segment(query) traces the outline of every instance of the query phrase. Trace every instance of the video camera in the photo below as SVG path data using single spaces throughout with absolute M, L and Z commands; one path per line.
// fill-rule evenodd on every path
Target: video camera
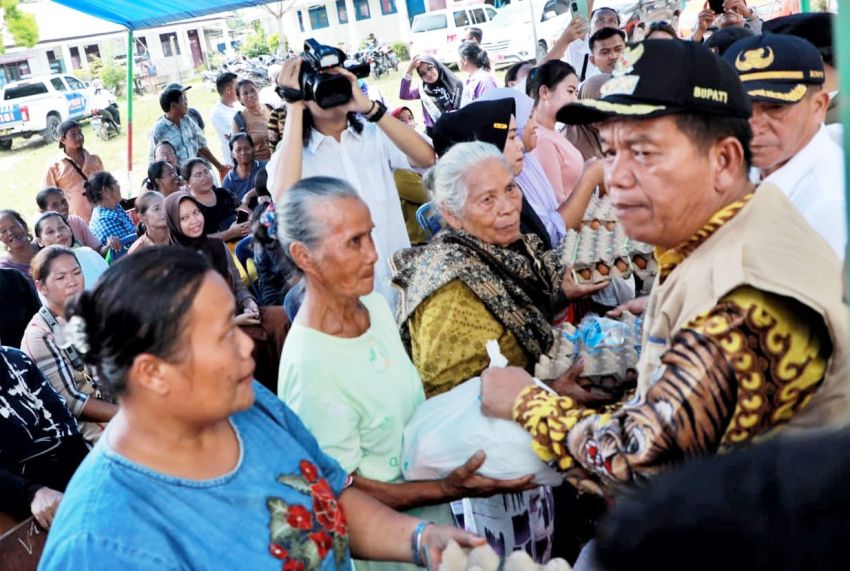
M 333 67 L 342 67 L 353 74 L 358 78 L 368 77 L 370 72 L 370 64 L 366 62 L 354 62 L 347 63 L 347 56 L 343 51 L 337 48 L 320 44 L 312 38 L 305 41 L 304 50 L 301 55 L 302 61 L 299 82 L 304 100 L 314 100 L 321 109 L 327 109 L 345 104 L 351 100 L 352 96 L 351 83 L 346 77 L 326 72 Z

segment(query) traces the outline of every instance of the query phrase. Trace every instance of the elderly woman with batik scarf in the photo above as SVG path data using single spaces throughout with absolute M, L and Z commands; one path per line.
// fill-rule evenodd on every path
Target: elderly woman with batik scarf
M 502 134 L 505 151 L 483 141 L 455 144 L 426 176 L 426 184 L 448 227 L 441 231 L 424 247 L 402 251 L 394 255 L 395 284 L 401 287 L 399 318 L 402 336 L 429 397 L 444 392 L 481 373 L 490 363 L 485 347 L 487 340 L 496 339 L 509 363 L 523 367 L 533 366 L 541 355 L 548 351 L 554 341 L 550 319 L 572 299 L 590 294 L 603 286 L 579 286 L 560 264 L 560 250 L 544 250 L 542 240 L 535 234 L 521 234 L 522 193 L 514 181 L 514 173 L 521 169 L 522 153 L 515 132 L 515 119 L 508 113 Z M 553 499 L 550 488 L 541 487 L 516 495 L 453 504 L 453 512 L 467 522 L 472 519 L 497 550 L 523 549 L 538 562 L 545 562 L 551 554 Z M 513 99 L 490 102 L 476 102 L 452 115 L 463 115 L 476 106 L 483 109 L 501 104 L 513 105 Z M 482 127 L 477 131 L 481 138 L 496 139 L 493 131 Z M 519 157 L 512 157 L 509 150 L 516 144 Z
M 433 145 L 438 155 L 443 155 L 456 143 L 475 141 L 484 141 L 492 144 L 502 151 L 502 155 L 515 177 L 521 192 L 520 232 L 524 234 L 534 234 L 540 239 L 543 250 L 549 250 L 559 243 L 564 233 L 561 229 L 567 220 L 580 222 L 591 193 L 601 179 L 601 165 L 596 165 L 583 174 L 573 194 L 553 213 L 551 209 L 555 197 L 547 202 L 540 196 L 552 189 L 545 176 L 524 176 L 529 155 L 522 153 L 525 145 L 534 146 L 534 125 L 523 133 L 530 140 L 526 141 L 519 136 L 517 108 L 512 92 L 504 98 L 493 101 L 476 101 L 460 110 L 443 116 L 434 127 Z M 526 122 L 528 109 L 520 106 L 520 113 Z M 555 217 L 562 217 L 560 226 Z
M 436 235 L 427 246 L 398 252 L 393 258 L 394 282 L 402 291 L 398 316 L 403 339 L 422 378 L 427 396 L 440 394 L 481 373 L 490 363 L 485 347 L 486 340 L 497 339 L 509 364 L 530 369 L 554 342 L 550 319 L 571 300 L 588 296 L 605 285 L 578 285 L 560 263 L 560 250 L 545 250 L 537 235 L 521 233 L 520 220 L 523 196 L 515 182 L 512 166 L 494 145 L 481 142 L 455 144 L 426 176 L 426 185 L 448 227 Z
M 424 120 L 427 134 L 432 137 L 432 130 L 436 122 L 443 114 L 459 109 L 463 91 L 463 82 L 447 67 L 430 56 L 423 55 L 414 57 L 401 81 L 399 97 L 403 100 L 421 99 Z M 422 81 L 422 89 L 412 86 L 412 74 L 415 70 Z

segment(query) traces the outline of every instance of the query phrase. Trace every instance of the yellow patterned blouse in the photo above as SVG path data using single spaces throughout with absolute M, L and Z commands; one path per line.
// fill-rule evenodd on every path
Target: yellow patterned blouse
M 515 336 L 495 318 L 469 287 L 456 279 L 440 289 L 418 307 L 409 321 L 412 359 L 420 374 L 428 398 L 447 391 L 464 381 L 480 374 L 489 364 L 485 346 L 487 341 L 493 339 L 498 340 L 502 352 L 512 366 L 526 367 L 527 359 Z
M 796 411 L 804 406 L 823 381 L 831 348 L 828 333 L 822 319 L 798 301 L 745 286 L 728 293 L 716 306 L 691 321 L 674 336 L 669 350 L 663 355 L 664 373 L 641 398 L 600 411 L 585 409 L 567 397 L 556 397 L 534 386 L 523 390 L 514 405 L 513 417 L 532 434 L 534 451 L 545 461 L 555 461 L 575 485 L 592 492 L 605 493 L 612 485 L 639 481 L 687 458 L 709 454 L 733 445 L 767 435 L 791 419 Z M 685 246 L 658 255 L 665 276 L 669 274 L 686 256 L 723 224 L 716 221 L 740 210 L 740 203 L 722 211 Z

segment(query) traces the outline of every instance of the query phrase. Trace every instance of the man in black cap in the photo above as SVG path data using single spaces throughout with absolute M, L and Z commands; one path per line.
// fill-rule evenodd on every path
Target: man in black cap
M 844 259 L 846 236 L 844 182 L 845 178 L 843 155 L 822 124 L 830 98 L 823 88 L 825 76 L 821 58 L 814 46 L 797 36 L 768 34 L 735 42 L 724 55 L 724 59 L 735 67 L 753 106 L 753 114 L 751 119 L 753 163 L 761 180 L 779 187 L 809 223 L 829 244 L 839 258 Z
M 585 405 L 589 394 L 574 377 L 580 374 L 581 364 L 552 386 L 563 396 L 555 396 L 533 384 L 526 372 L 516 369 L 489 369 L 482 374 L 482 406 L 485 414 L 515 420 L 533 435 L 533 448 L 544 461 L 555 462 L 579 488 L 607 495 L 620 485 L 639 482 L 689 458 L 713 454 L 780 430 L 813 430 L 846 425 L 848 409 L 846 310 L 841 300 L 840 263 L 779 189 L 764 184 L 755 192 L 748 178 L 751 105 L 733 69 L 704 47 L 694 42 L 649 40 L 626 52 L 612 79 L 603 86 L 602 97 L 573 103 L 560 110 L 559 120 L 568 123 L 600 122 L 606 188 L 628 237 L 655 245 L 660 271 L 645 314 L 637 393 L 632 400 L 598 411 Z
M 222 178 L 230 169 L 218 161 L 208 148 L 205 136 L 198 123 L 188 116 L 188 102 L 185 92 L 192 87 L 185 87 L 178 84 L 169 84 L 160 96 L 160 105 L 164 114 L 155 124 L 150 134 L 149 159 L 153 163 L 155 147 L 164 140 L 169 141 L 176 150 L 179 166 L 195 156 L 204 158 L 217 168 Z
M 794 14 L 766 21 L 762 30 L 766 32 L 796 36 L 805 39 L 815 46 L 823 60 L 825 77 L 823 88 L 831 97 L 825 122 L 827 125 L 840 124 L 838 91 L 839 87 L 839 80 L 838 71 L 835 65 L 834 47 L 832 33 L 834 14 L 826 12 Z

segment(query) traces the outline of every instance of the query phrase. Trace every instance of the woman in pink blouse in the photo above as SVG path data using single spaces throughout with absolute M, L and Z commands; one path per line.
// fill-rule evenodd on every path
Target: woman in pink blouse
M 529 77 L 530 83 L 530 95 L 535 99 L 535 115 L 538 125 L 538 143 L 532 154 L 542 166 L 554 190 L 557 203 L 561 203 L 571 194 L 583 171 L 584 161 L 580 152 L 560 133 L 555 130 L 557 112 L 566 105 L 577 100 L 578 78 L 572 66 L 559 60 L 550 60 L 532 71 Z

